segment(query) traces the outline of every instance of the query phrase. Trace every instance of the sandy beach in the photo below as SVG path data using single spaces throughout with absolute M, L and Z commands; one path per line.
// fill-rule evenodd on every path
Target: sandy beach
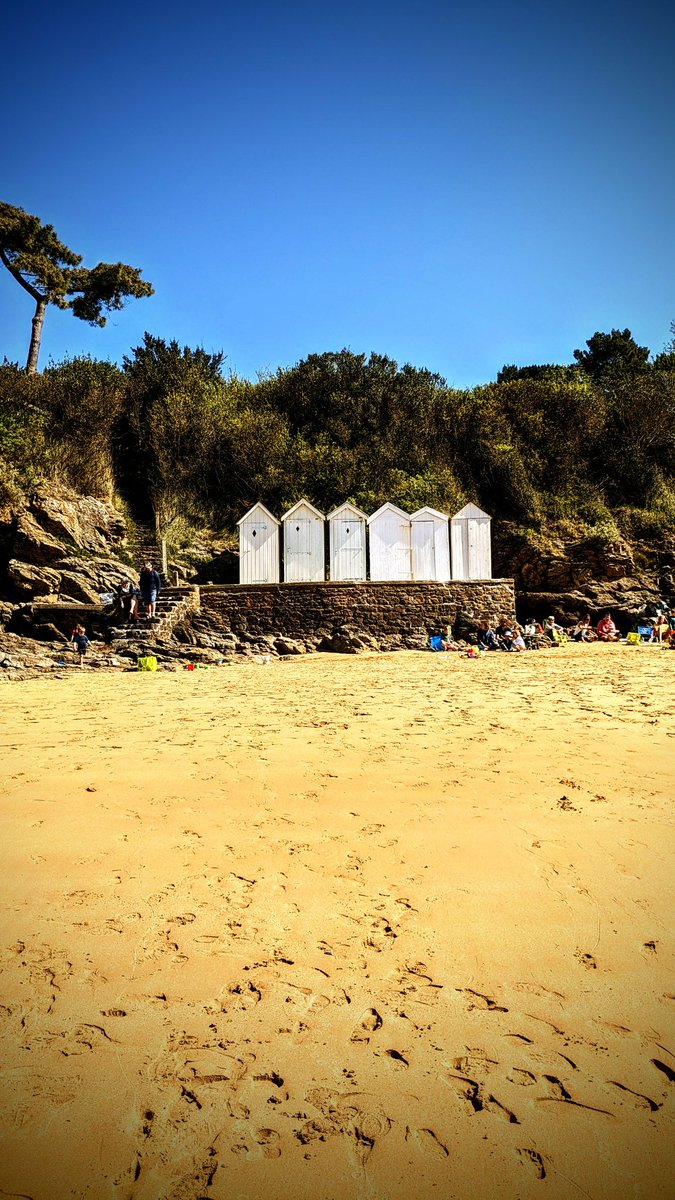
M 2 762 L 1 1093 L 0 1196 L 47 1200 L 73 1197 L 112 1200 L 401 1200 L 413 1197 L 570 1200 L 650 1200 L 672 1196 L 675 1063 L 671 801 L 675 792 L 675 654 L 653 647 L 566 646 L 550 652 L 489 656 L 474 662 L 449 654 L 326 656 L 176 674 L 118 674 L 72 670 L 67 678 L 29 681 L 0 689 Z

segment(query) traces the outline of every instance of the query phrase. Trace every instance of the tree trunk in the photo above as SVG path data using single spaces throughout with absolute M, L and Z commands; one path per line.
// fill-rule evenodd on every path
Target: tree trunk
M 35 314 L 32 320 L 32 327 L 31 338 L 26 368 L 27 374 L 33 374 L 37 373 L 37 366 L 40 349 L 42 333 L 47 301 L 44 297 L 39 297 L 36 302 L 36 307 Z

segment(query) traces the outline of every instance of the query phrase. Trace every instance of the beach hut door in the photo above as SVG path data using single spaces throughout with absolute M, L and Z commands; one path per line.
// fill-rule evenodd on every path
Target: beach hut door
M 286 581 L 305 581 L 310 577 L 309 570 L 311 551 L 311 520 L 304 518 L 291 518 L 285 522 L 286 568 Z
M 336 577 L 341 580 L 356 580 L 362 577 L 361 562 L 363 550 L 363 526 L 359 520 L 340 520 L 335 522 L 336 546 L 337 551 L 336 560 Z
M 269 574 L 268 570 L 271 557 L 270 539 L 274 536 L 274 529 L 263 520 L 246 522 L 243 527 L 242 566 L 242 577 L 253 583 L 264 583 L 269 582 Z
M 414 556 L 415 578 L 423 580 L 434 580 L 436 576 L 434 521 L 420 521 L 413 521 Z
M 468 529 L 468 579 L 481 579 L 490 578 L 491 574 L 490 551 L 490 525 L 488 521 L 470 519 L 467 523 Z
M 412 575 L 411 550 L 411 524 L 407 522 L 396 525 L 397 535 L 392 549 L 394 562 L 394 572 L 393 577 L 404 580 L 410 580 Z

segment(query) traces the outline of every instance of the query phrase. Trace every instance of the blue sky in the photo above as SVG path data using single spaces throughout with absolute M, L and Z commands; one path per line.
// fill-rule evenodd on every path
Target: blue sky
M 327 350 L 375 351 L 437 371 L 458 388 L 493 379 L 503 363 L 567 362 L 595 331 L 627 327 L 657 354 L 668 340 L 675 313 L 675 33 L 666 5 L 568 1 L 564 4 L 478 0 L 473 4 L 410 2 L 168 3 L 120 0 L 116 7 L 39 1 L 28 8 L 15 3 L 4 20 L 0 110 L 4 168 L 2 198 L 42 217 L 86 262 L 122 260 L 140 268 L 157 290 L 153 299 L 133 301 L 100 331 L 52 308 L 47 315 L 40 366 L 81 352 L 118 361 L 149 332 L 227 354 L 226 366 L 249 378 Z M 30 333 L 31 302 L 3 269 L 0 273 L 0 356 L 24 362 Z

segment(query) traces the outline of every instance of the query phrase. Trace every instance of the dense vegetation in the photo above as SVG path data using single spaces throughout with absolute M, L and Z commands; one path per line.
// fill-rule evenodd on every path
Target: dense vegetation
M 625 330 L 592 336 L 570 366 L 505 366 L 495 382 L 463 392 L 449 388 L 441 377 L 373 353 L 369 358 L 346 351 L 317 354 L 254 383 L 223 373 L 223 358 L 148 335 L 119 366 L 86 358 L 71 359 L 32 376 L 6 362 L 0 369 L 0 501 L 15 502 L 41 478 L 53 476 L 79 490 L 101 496 L 120 495 L 137 515 L 157 517 L 169 540 L 183 522 L 227 530 L 259 498 L 277 514 L 304 495 L 325 512 L 348 498 L 369 513 L 388 499 L 411 511 L 427 503 L 451 514 L 470 499 L 495 516 L 540 531 L 552 520 L 611 538 L 620 531 L 647 538 L 675 525 L 675 325 L 672 344 L 655 358 Z

